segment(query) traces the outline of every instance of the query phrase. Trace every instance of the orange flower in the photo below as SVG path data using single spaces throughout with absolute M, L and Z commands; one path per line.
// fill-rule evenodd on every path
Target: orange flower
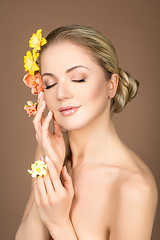
M 42 78 L 39 72 L 37 70 L 34 74 L 34 76 L 28 73 L 24 76 L 23 81 L 26 85 L 27 86 L 31 88 L 32 88 L 31 91 L 32 94 L 37 95 L 42 91 L 44 90 L 42 79 Z
M 36 114 L 37 110 L 37 103 L 32 104 L 34 103 L 31 101 L 27 101 L 27 105 L 24 106 L 25 111 L 26 110 L 29 115 L 29 117 L 34 116 Z

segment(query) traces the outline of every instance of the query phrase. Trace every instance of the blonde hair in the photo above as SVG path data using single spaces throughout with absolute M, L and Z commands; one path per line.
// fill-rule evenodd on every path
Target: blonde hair
M 41 53 L 47 48 L 51 45 L 63 41 L 67 41 L 76 44 L 85 48 L 89 50 L 92 55 L 93 59 L 101 66 L 105 73 L 108 80 L 111 78 L 112 74 L 116 73 L 119 78 L 117 90 L 115 95 L 111 101 L 111 114 L 120 112 L 125 106 L 129 102 L 136 96 L 139 84 L 138 80 L 133 79 L 131 75 L 127 72 L 118 67 L 118 60 L 116 52 L 111 42 L 102 34 L 98 31 L 92 28 L 87 26 L 75 25 L 66 26 L 60 27 L 54 30 L 47 36 L 46 41 L 47 39 L 47 44 L 42 47 Z

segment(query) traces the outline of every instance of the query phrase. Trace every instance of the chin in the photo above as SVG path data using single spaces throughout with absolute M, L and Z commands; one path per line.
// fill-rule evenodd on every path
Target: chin
M 57 121 L 59 125 L 68 131 L 70 131 L 77 130 L 82 128 L 87 124 L 85 120 L 84 122 L 84 119 L 80 118 L 82 119 L 77 118 L 79 119 L 75 118 L 77 119 L 73 118 L 72 119 L 67 117 L 66 117 L 63 119 L 55 116 L 55 120 Z
M 68 131 L 73 131 L 81 129 L 84 127 L 85 127 L 85 125 L 79 124 L 73 124 L 75 125 L 71 124 L 66 124 L 68 125 L 65 124 L 61 125 L 61 126 Z
M 89 111 L 79 111 L 69 116 L 61 116 L 60 114 L 56 114 L 55 112 L 55 118 L 59 125 L 66 129 L 68 131 L 80 130 L 81 129 L 86 127 L 90 125 L 90 124 L 99 114 L 99 112 L 94 111 L 94 113 L 91 113 L 91 111 L 89 115 Z
M 78 119 L 80 118 L 76 119 L 72 119 L 72 120 L 68 118 L 68 119 L 61 121 L 63 120 L 59 121 L 58 120 L 57 118 L 57 122 L 64 128 L 68 131 L 74 131 L 82 129 L 89 125 L 91 121 L 90 119 L 83 119 L 85 118 Z

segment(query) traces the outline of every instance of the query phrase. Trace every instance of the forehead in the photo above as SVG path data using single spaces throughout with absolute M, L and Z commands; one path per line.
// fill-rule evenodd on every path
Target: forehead
M 58 43 L 51 45 L 46 49 L 42 52 L 41 59 L 41 70 L 42 72 L 47 71 L 54 68 L 54 69 L 61 68 L 61 70 L 63 69 L 67 69 L 71 67 L 73 66 L 71 65 L 86 65 L 86 67 L 91 67 L 91 68 L 96 64 L 90 51 L 88 50 L 84 47 L 80 46 L 67 42 L 62 42 L 64 43 Z

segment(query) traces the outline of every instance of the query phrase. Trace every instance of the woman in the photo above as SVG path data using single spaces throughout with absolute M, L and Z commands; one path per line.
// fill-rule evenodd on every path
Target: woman
M 158 195 L 155 180 L 150 170 L 140 158 L 123 144 L 117 134 L 112 121 L 112 115 L 121 111 L 127 103 L 135 97 L 138 87 L 138 81 L 134 80 L 128 73 L 119 68 L 115 50 L 110 41 L 97 31 L 89 27 L 74 25 L 59 28 L 52 31 L 47 38 L 47 43 L 43 47 L 40 54 L 40 61 L 41 73 L 45 90 L 39 95 L 37 113 L 33 121 L 36 132 L 36 137 L 40 148 L 37 149 L 35 160 L 40 158 L 44 160 L 48 166 L 49 172 L 45 177 L 33 180 L 32 192 L 26 207 L 24 215 L 16 236 L 16 240 L 23 239 L 46 240 L 51 238 L 57 240 L 73 240 L 77 239 L 88 240 L 150 240 L 155 217 Z M 52 134 L 49 129 L 49 123 L 53 117 L 54 133 Z M 46 105 L 50 111 L 45 119 L 43 115 Z M 61 126 L 68 132 L 62 133 Z M 67 171 L 63 168 L 63 164 L 67 166 Z

